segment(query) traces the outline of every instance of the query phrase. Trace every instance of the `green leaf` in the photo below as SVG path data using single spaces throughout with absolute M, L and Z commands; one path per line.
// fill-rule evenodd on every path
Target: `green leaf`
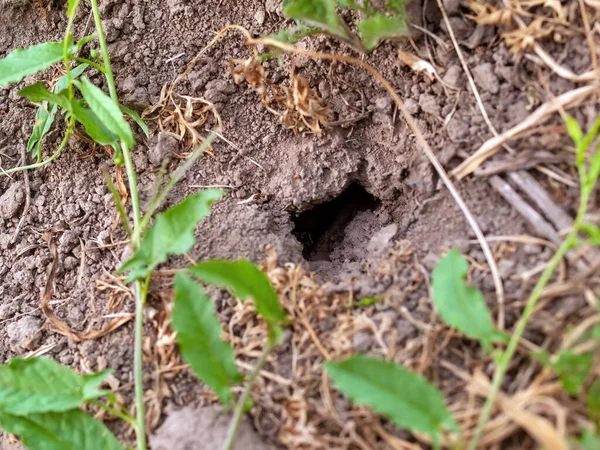
M 68 111 L 71 110 L 71 103 L 69 99 L 66 95 L 57 94 L 49 92 L 43 83 L 38 82 L 34 84 L 26 87 L 18 92 L 19 95 L 26 98 L 31 101 L 37 103 L 45 101 L 56 105 Z
M 20 436 L 27 447 L 32 450 L 122 450 L 121 446 L 112 433 L 107 429 L 105 425 L 78 409 L 58 413 L 43 413 L 29 414 L 25 417 L 16 416 L 4 411 L 0 411 L 0 427 L 6 432 Z
M 71 18 L 74 13 L 75 13 L 76 9 L 79 4 L 80 0 L 68 0 L 67 18 Z
M 89 137 L 90 137 L 97 143 L 101 145 L 113 145 L 118 141 L 119 137 L 110 130 L 103 121 L 102 122 L 93 111 L 85 107 L 81 101 L 76 100 L 72 100 L 71 105 L 73 114 L 76 120 L 83 125 Z
M 573 450 L 596 450 L 600 449 L 600 436 L 595 432 L 591 430 L 584 430 L 581 435 L 578 441 L 578 446 L 573 448 Z
M 466 284 L 465 277 L 468 271 L 468 265 L 466 260 L 456 249 L 452 249 L 446 256 L 442 258 L 433 272 L 433 283 L 432 281 L 434 303 L 442 319 L 451 326 L 456 328 L 467 336 L 480 340 L 482 345 L 489 351 L 492 341 L 504 340 L 494 327 L 487 307 L 480 291 Z
M 600 424 L 600 378 L 597 378 L 593 383 L 589 390 L 587 394 L 587 400 L 588 414 L 590 419 L 596 423 Z
M 149 130 L 147 126 L 137 112 L 124 106 L 125 105 L 119 105 L 119 107 L 123 113 L 127 114 L 128 116 L 132 118 L 137 125 L 141 128 L 145 136 L 149 138 L 150 136 Z
M 83 48 L 83 46 L 97 38 L 97 34 L 93 34 L 85 36 L 78 41 L 77 42 L 74 47 L 74 48 L 71 49 L 72 53 L 76 53 L 77 52 Z
M 569 115 L 565 113 L 564 118 L 565 124 L 568 132 L 572 140 L 576 147 L 580 147 L 583 139 L 583 132 L 579 124 L 576 119 Z
M 369 50 L 375 48 L 381 40 L 408 36 L 408 30 L 404 16 L 391 17 L 380 14 L 376 14 L 359 22 L 358 26 L 364 46 Z
M 325 362 L 325 369 L 339 390 L 356 404 L 369 406 L 375 411 L 392 420 L 397 426 L 418 432 L 427 433 L 437 439 L 443 426 L 453 430 L 459 428 L 446 408 L 441 393 L 432 385 L 427 382 L 422 376 L 408 372 L 399 365 L 361 355 L 357 355 L 339 362 Z
M 568 350 L 561 350 L 556 358 L 550 358 L 546 352 L 535 353 L 532 355 L 544 365 L 552 369 L 559 378 L 564 388 L 569 394 L 574 396 L 578 395 L 590 372 L 593 361 L 593 353 L 576 354 Z
M 207 283 L 216 285 L 223 288 L 231 289 L 236 297 L 242 300 L 252 297 L 256 305 L 257 312 L 268 322 L 272 324 L 280 324 L 286 322 L 285 313 L 279 302 L 278 298 L 265 273 L 260 270 L 252 263 L 246 260 L 230 261 L 212 260 L 197 264 L 188 268 L 192 274 Z
M 594 225 L 590 224 L 581 224 L 580 227 L 581 231 L 585 233 L 589 236 L 590 240 L 593 245 L 600 245 L 600 228 Z
M 358 308 L 371 305 L 379 302 L 383 300 L 383 297 L 379 297 L 375 296 L 377 297 L 372 297 L 364 298 L 352 304 L 347 306 L 349 308 Z
M 201 287 L 185 274 L 181 273 L 176 275 L 175 286 L 175 298 L 172 319 L 173 326 L 177 333 L 177 339 L 183 358 L 189 363 L 196 374 L 201 380 L 217 393 L 223 404 L 227 405 L 232 397 L 230 386 L 241 383 L 243 379 L 235 364 L 233 349 L 230 345 L 220 339 L 222 328 L 215 314 L 212 302 L 206 295 Z
M 35 122 L 32 132 L 27 145 L 27 150 L 32 153 L 32 156 L 39 159 L 41 157 L 42 143 L 44 137 L 49 131 L 55 120 L 55 116 L 58 111 L 58 107 L 54 104 L 49 104 L 44 101 L 36 111 Z M 53 90 L 54 93 L 58 93 L 68 87 L 68 78 L 64 74 L 56 83 Z M 71 76 L 75 78 L 79 77 L 87 68 L 88 64 L 82 64 L 71 70 Z
M 27 415 L 33 413 L 58 412 L 76 408 L 83 402 L 102 396 L 104 392 L 97 389 L 111 371 L 105 371 L 90 375 L 79 375 L 68 368 L 50 359 L 41 357 L 27 360 L 19 357 L 12 360 L 7 365 L 0 365 L 0 410 L 6 413 L 16 415 Z
M 47 68 L 63 59 L 63 42 L 48 42 L 36 45 L 25 50 L 21 49 L 17 49 L 8 54 L 5 58 L 0 60 L 0 86 L 5 86 L 12 83 L 16 83 L 20 81 L 26 76 L 34 74 Z
M 198 223 L 209 214 L 211 204 L 222 196 L 223 190 L 204 190 L 197 194 L 189 196 L 177 205 L 156 216 L 156 220 L 132 258 L 127 261 L 119 270 L 119 274 L 131 270 L 132 272 L 128 278 L 129 281 L 147 276 L 161 263 L 165 261 L 169 255 L 180 255 L 188 251 L 194 244 L 194 231 Z
M 406 0 L 386 0 L 386 8 L 395 15 L 404 17 L 405 15 L 405 6 Z
M 97 117 L 106 127 L 117 135 L 129 148 L 133 148 L 135 144 L 135 140 L 131 128 L 123 116 L 118 104 L 101 90 L 86 78 L 82 78 L 81 82 L 77 81 L 74 82 L 82 93 L 84 98 L 90 107 L 92 111 Z
M 338 15 L 336 9 L 336 0 L 283 0 L 283 11 L 286 16 L 302 21 L 311 26 L 320 28 L 344 40 L 351 41 L 353 40 L 347 26 Z
M 46 101 L 36 110 L 35 123 L 32 132 L 27 144 L 27 151 L 31 152 L 32 156 L 37 159 L 41 158 L 41 149 L 43 138 L 49 131 L 53 125 L 58 108 L 55 104 L 49 105 Z

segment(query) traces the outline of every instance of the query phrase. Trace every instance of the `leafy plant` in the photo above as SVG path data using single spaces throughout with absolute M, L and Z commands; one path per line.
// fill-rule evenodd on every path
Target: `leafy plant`
M 403 0 L 387 0 L 385 4 L 385 11 L 383 12 L 372 6 L 369 0 L 283 0 L 283 7 L 284 14 L 313 29 L 329 34 L 348 43 L 356 49 L 362 52 L 374 49 L 383 40 L 407 36 L 406 17 Z M 360 38 L 353 33 L 337 11 L 341 8 L 351 9 L 359 12 L 364 17 L 358 21 L 357 26 L 360 33 Z M 293 43 L 306 35 L 306 33 L 298 32 L 293 32 L 289 34 L 270 36 L 288 43 Z
M 567 252 L 581 244 L 579 234 L 587 229 L 584 221 L 593 191 L 597 183 L 600 172 L 600 144 L 597 145 L 596 153 L 590 154 L 590 149 L 600 130 L 600 116 L 590 130 L 585 135 L 576 120 L 565 114 L 565 122 L 570 136 L 576 146 L 576 164 L 580 181 L 580 198 L 577 213 L 572 228 L 559 248 L 549 262 L 537 282 L 516 325 L 507 347 L 501 355 L 497 358 L 495 371 L 490 392 L 479 419 L 477 427 L 469 445 L 468 450 L 475 450 L 477 446 L 490 415 L 512 357 L 539 300 L 542 292 Z M 568 380 L 567 386 L 575 389 L 579 381 Z M 585 368 L 586 363 L 580 365 Z
M 0 365 L 0 425 L 4 431 L 21 436 L 24 444 L 33 450 L 60 450 L 69 449 L 96 450 L 100 448 L 108 450 L 121 450 L 122 448 L 116 438 L 104 425 L 79 409 L 84 403 L 93 403 L 98 406 L 113 411 L 109 406 L 95 401 L 108 393 L 98 389 L 110 373 L 110 370 L 88 375 L 80 375 L 50 359 L 39 357 L 32 359 L 15 358 L 6 365 Z
M 441 393 L 421 376 L 408 372 L 399 365 L 360 355 L 356 355 L 339 362 L 326 362 L 325 369 L 337 387 L 355 403 L 370 406 L 377 412 L 387 417 L 398 426 L 415 431 L 429 434 L 435 443 L 439 443 L 440 434 L 443 427 L 451 430 L 458 431 L 458 425 L 446 408 Z
M 546 352 L 533 354 L 541 363 L 550 368 L 557 374 L 565 390 L 570 394 L 575 396 L 579 394 L 582 387 L 589 375 L 593 362 L 593 353 L 589 352 L 587 353 L 577 354 L 569 350 L 561 350 L 556 357 L 550 358 Z
M 452 249 L 446 256 L 442 258 L 433 272 L 433 279 L 432 283 L 434 304 L 443 321 L 451 326 L 455 327 L 466 335 L 479 340 L 482 345 L 489 353 L 492 349 L 492 342 L 505 340 L 504 335 L 494 328 L 490 313 L 480 291 L 466 284 L 465 280 L 468 270 L 468 264 L 466 260 L 456 249 Z

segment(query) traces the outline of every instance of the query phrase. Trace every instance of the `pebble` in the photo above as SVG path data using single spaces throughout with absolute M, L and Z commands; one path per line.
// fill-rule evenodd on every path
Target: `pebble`
M 469 125 L 463 121 L 457 118 L 452 118 L 447 126 L 447 132 L 450 140 L 456 143 L 464 141 L 468 135 L 469 131 Z
M 441 107 L 437 98 L 434 96 L 427 94 L 421 94 L 419 98 L 419 104 L 422 110 L 427 113 L 435 116 L 439 116 L 441 111 Z
M 4 219 L 9 219 L 15 216 L 25 202 L 25 192 L 22 183 L 18 182 L 10 185 L 9 187 L 0 198 L 0 217 Z
M 500 83 L 498 78 L 491 63 L 485 63 L 474 67 L 473 72 L 474 78 L 478 86 L 487 91 L 493 94 L 497 94 L 500 89 Z
M 6 331 L 8 338 L 10 347 L 13 352 L 20 354 L 26 349 L 41 327 L 41 322 L 37 319 L 31 316 L 25 316 L 16 321 L 11 323 L 6 326 Z
M 150 163 L 157 167 L 161 166 L 162 162 L 178 150 L 179 144 L 176 138 L 166 133 L 160 133 L 151 140 L 148 156 Z

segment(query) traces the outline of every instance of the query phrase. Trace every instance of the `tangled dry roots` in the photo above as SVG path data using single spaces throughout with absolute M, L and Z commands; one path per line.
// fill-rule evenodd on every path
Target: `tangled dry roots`
M 297 75 L 292 68 L 290 79 L 290 87 L 280 84 L 273 84 L 268 78 L 264 68 L 254 57 L 246 60 L 233 60 L 228 64 L 236 85 L 246 81 L 260 96 L 262 104 L 272 113 L 279 117 L 280 122 L 283 126 L 296 132 L 304 132 L 319 133 L 328 126 L 328 119 L 331 114 L 331 110 L 323 105 L 323 101 L 310 85 L 307 79 Z

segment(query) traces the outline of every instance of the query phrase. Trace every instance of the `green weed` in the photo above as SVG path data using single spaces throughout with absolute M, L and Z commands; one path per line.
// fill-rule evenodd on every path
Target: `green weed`
M 328 34 L 350 44 L 354 48 L 361 52 L 372 50 L 384 39 L 392 39 L 407 36 L 408 32 L 404 4 L 406 0 L 387 0 L 385 4 L 385 11 L 381 11 L 374 7 L 369 0 L 283 0 L 283 14 L 298 21 L 296 28 L 290 31 L 281 32 L 270 36 L 283 42 L 291 44 L 306 36 L 320 32 Z M 358 12 L 364 18 L 358 19 L 357 26 L 360 36 L 353 33 L 350 28 L 338 12 L 339 9 L 350 9 Z

